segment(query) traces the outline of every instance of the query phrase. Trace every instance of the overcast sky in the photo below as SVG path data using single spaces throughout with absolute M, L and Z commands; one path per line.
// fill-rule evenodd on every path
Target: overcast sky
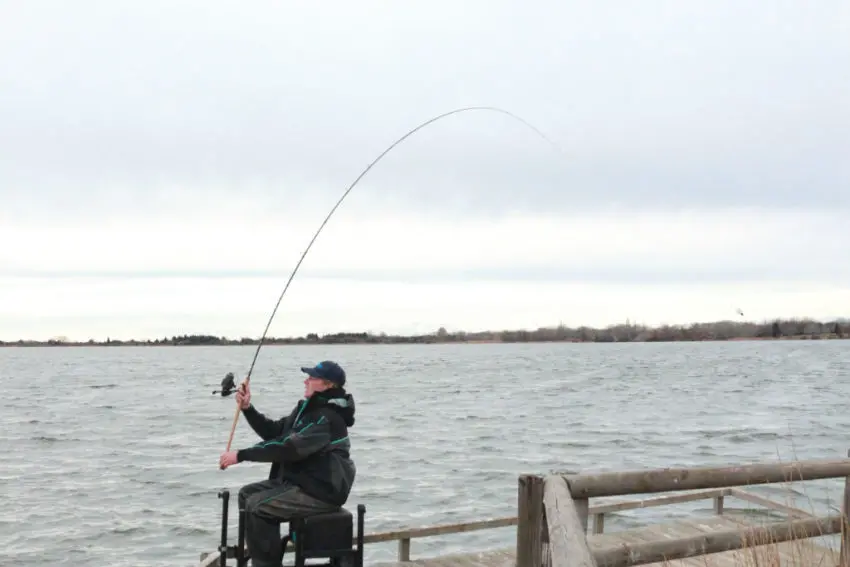
M 292 268 L 324 217 L 352 180 L 389 144 L 419 123 L 457 107 L 484 105 L 507 109 L 544 132 L 554 145 L 511 116 L 485 110 L 452 115 L 422 130 L 391 152 L 355 188 L 322 233 L 284 299 L 270 332 L 275 335 L 371 330 L 393 332 L 527 328 L 557 324 L 602 326 L 628 319 L 649 324 L 735 318 L 739 306 L 747 319 L 850 316 L 850 4 L 845 1 L 795 2 L 425 2 L 207 2 L 0 2 L 0 338 L 145 338 L 187 333 L 258 337 Z

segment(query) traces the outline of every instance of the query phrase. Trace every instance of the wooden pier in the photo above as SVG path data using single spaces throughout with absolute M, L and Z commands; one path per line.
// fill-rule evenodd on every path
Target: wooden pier
M 479 521 L 366 534 L 364 544 L 398 541 L 398 561 L 366 563 L 372 567 L 626 567 L 637 565 L 666 566 L 742 567 L 783 566 L 806 567 L 850 567 L 850 530 L 847 523 L 850 506 L 850 452 L 848 458 L 716 467 L 671 468 L 617 472 L 522 475 L 518 478 L 517 515 Z M 760 496 L 743 488 L 750 485 L 787 484 L 842 477 L 846 482 L 840 514 L 822 516 Z M 512 526 L 516 526 L 516 541 L 509 546 L 490 551 L 421 558 L 411 558 L 412 541 L 416 539 Z M 708 518 L 680 520 L 605 533 L 605 514 L 703 500 L 712 499 L 714 514 Z M 727 499 L 736 499 L 782 517 L 760 525 L 752 516 L 762 516 L 725 509 Z M 840 551 L 813 543 L 810 538 L 840 534 Z M 591 498 L 634 495 L 652 495 L 639 499 L 590 505 Z

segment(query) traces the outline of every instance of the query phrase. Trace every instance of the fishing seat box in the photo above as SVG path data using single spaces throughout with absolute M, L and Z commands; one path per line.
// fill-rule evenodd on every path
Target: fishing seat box
M 344 507 L 336 511 L 311 515 L 290 521 L 288 535 L 283 538 L 285 544 L 286 540 L 290 540 L 295 548 L 296 555 L 300 555 L 304 558 L 329 558 L 346 554 L 351 552 L 354 539 L 354 527 L 353 514 Z

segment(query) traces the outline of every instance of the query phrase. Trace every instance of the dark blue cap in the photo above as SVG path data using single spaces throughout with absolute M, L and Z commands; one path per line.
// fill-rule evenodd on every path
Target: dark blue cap
M 332 361 L 323 361 L 318 363 L 315 367 L 301 367 L 301 371 L 312 377 L 323 379 L 333 383 L 339 387 L 343 387 L 346 381 L 346 376 L 345 372 L 340 365 Z

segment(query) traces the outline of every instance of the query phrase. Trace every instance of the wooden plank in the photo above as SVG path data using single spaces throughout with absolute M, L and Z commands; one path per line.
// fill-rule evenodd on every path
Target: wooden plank
M 588 545 L 586 534 L 587 509 L 578 510 L 566 482 L 561 476 L 553 476 L 546 477 L 544 487 L 544 501 L 548 526 L 549 540 L 552 567 L 597 567 Z M 584 522 L 579 515 L 584 514 Z
M 594 514 L 615 512 L 673 504 L 713 498 L 728 495 L 730 489 L 724 488 L 704 490 L 635 500 L 629 500 L 607 504 L 601 504 L 596 506 L 590 507 L 589 513 Z
M 566 476 L 573 498 L 589 498 L 620 495 L 731 487 L 737 486 L 786 482 L 794 480 L 811 480 L 844 477 L 850 476 L 850 458 L 800 461 L 785 463 L 760 463 L 741 466 L 709 467 L 691 467 L 576 474 Z
M 517 524 L 517 517 L 505 517 L 493 519 L 452 524 L 447 524 L 410 529 L 395 530 L 364 535 L 364 543 L 377 543 L 407 539 L 445 535 L 512 526 Z

